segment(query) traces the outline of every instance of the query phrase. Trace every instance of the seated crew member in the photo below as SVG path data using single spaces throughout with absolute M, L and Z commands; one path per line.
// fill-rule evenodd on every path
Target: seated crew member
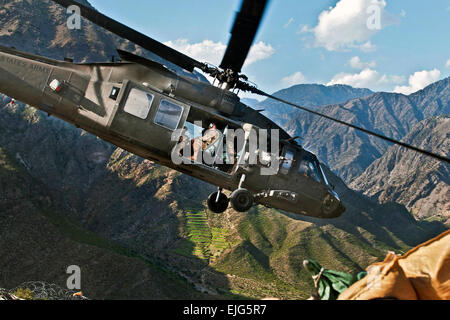
M 219 131 L 214 123 L 211 123 L 208 128 L 204 133 L 202 137 L 199 137 L 191 141 L 192 145 L 193 153 L 191 160 L 197 160 L 200 150 L 204 150 L 208 148 L 208 146 L 209 146 L 215 143 L 220 137 L 220 131 Z
M 305 176 L 311 176 L 310 168 L 307 161 L 303 160 L 302 160 L 299 167 L 299 172 Z
M 309 177 L 319 182 L 320 182 L 320 177 L 316 167 L 313 162 L 310 162 L 309 160 L 303 159 L 299 167 L 299 172 L 305 176 Z
M 184 153 L 186 147 L 189 142 L 190 141 L 189 136 L 188 128 L 185 126 L 182 130 L 182 131 L 179 138 L 178 143 L 176 147 L 176 152 L 178 152 L 179 156 L 183 157 L 184 156 L 183 152 Z

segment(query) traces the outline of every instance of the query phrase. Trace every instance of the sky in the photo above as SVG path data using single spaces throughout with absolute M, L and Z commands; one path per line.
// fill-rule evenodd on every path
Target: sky
M 259 88 L 270 93 L 298 84 L 315 83 L 327 85 L 344 84 L 373 90 L 409 94 L 415 92 L 436 81 L 450 76 L 450 0 L 308 0 L 271 0 L 243 71 Z M 240 5 L 241 0 L 130 0 L 90 0 L 91 4 L 103 13 L 123 23 L 200 61 L 219 65 L 229 40 L 231 27 Z

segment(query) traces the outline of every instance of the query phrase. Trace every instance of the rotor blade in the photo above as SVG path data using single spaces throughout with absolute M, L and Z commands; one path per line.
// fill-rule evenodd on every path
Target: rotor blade
M 115 34 L 136 44 L 177 65 L 188 71 L 193 72 L 195 67 L 202 69 L 205 65 L 157 41 L 137 31 L 130 28 L 125 25 L 110 18 L 93 9 L 72 0 L 51 0 L 66 8 L 73 6 L 80 8 L 80 15 L 97 25 Z
M 319 112 L 311 110 L 280 98 L 273 96 L 253 87 L 250 91 L 257 94 L 268 97 L 269 98 L 289 105 L 302 110 L 330 120 L 352 128 L 370 135 L 400 146 L 414 151 L 436 159 L 445 162 L 450 163 L 450 158 L 425 150 L 419 148 L 409 144 L 396 140 L 375 132 L 352 124 L 335 118 L 331 117 Z
M 173 74 L 173 72 L 163 65 L 159 63 L 134 54 L 123 50 L 117 49 L 119 56 L 122 61 L 130 62 L 142 65 L 148 67 L 152 68 L 156 68 L 167 73 Z
M 231 38 L 220 67 L 224 70 L 230 69 L 238 73 L 240 72 L 252 45 L 261 21 L 268 2 L 268 0 L 243 0 L 240 12 L 237 14 L 231 34 L 232 34 Z

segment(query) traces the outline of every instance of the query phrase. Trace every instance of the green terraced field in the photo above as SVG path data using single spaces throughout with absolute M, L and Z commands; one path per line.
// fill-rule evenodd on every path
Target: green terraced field
M 208 218 L 206 212 L 187 212 L 185 215 L 185 221 L 187 232 L 187 237 L 190 243 L 183 243 L 181 247 L 177 248 L 176 252 L 185 255 L 193 255 L 203 260 L 207 260 L 212 263 L 214 263 L 217 257 L 226 249 L 230 247 L 230 245 L 226 239 L 228 233 L 226 229 L 218 228 L 211 228 L 209 225 Z
M 187 212 L 185 216 L 186 218 L 186 225 L 188 233 L 188 239 L 195 244 L 192 254 L 203 260 L 209 260 L 210 256 L 210 247 L 212 236 L 208 223 L 208 220 L 205 212 L 191 213 L 193 212 Z
M 215 263 L 216 262 L 216 258 L 221 255 L 223 251 L 229 248 L 230 248 L 230 246 L 229 242 L 227 242 L 226 238 L 228 234 L 228 230 L 221 228 L 212 228 L 212 235 L 211 250 L 212 254 L 211 259 L 211 263 Z

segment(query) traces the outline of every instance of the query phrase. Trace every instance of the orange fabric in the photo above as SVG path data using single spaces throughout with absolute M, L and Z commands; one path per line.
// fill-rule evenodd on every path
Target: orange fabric
M 420 245 L 401 257 L 390 252 L 383 262 L 373 264 L 367 270 L 369 275 L 364 278 L 353 285 L 339 296 L 339 300 L 367 300 L 387 298 L 394 298 L 404 300 L 450 300 L 450 229 L 437 237 Z

